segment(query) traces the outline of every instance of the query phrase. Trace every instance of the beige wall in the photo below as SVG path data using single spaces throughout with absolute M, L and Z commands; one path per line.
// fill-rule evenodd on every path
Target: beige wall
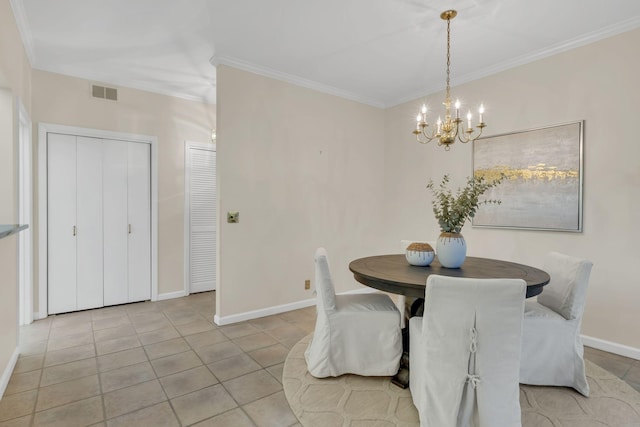
M 40 122 L 137 134 L 158 136 L 158 249 L 159 253 L 158 284 L 160 294 L 181 291 L 184 286 L 183 252 L 184 190 L 184 141 L 211 142 L 211 132 L 215 125 L 215 106 L 127 88 L 119 88 L 117 102 L 95 99 L 90 96 L 90 81 L 37 70 L 33 70 L 33 121 L 35 126 Z
M 220 226 L 219 231 L 219 269 L 217 299 L 217 314 L 222 317 L 313 298 L 311 291 L 304 291 L 304 279 L 314 279 L 313 255 L 317 247 L 325 246 L 331 259 L 337 291 L 345 291 L 359 287 L 347 269 L 349 261 L 361 256 L 380 252 L 384 177 L 384 111 L 350 101 L 220 65 L 217 72 L 218 141 L 217 152 Z M 226 224 L 226 211 L 240 211 L 239 224 Z
M 37 185 L 37 124 L 41 122 L 129 133 L 150 135 L 158 137 L 159 261 L 158 281 L 160 294 L 181 291 L 184 286 L 183 267 L 184 141 L 211 142 L 211 131 L 215 126 L 215 106 L 120 87 L 118 103 L 90 98 L 90 81 L 31 69 L 25 53 L 9 1 L 2 1 L 0 8 L 0 224 L 17 222 L 17 122 L 16 99 L 21 98 L 34 124 L 33 146 L 34 150 L 34 185 Z M 17 238 L 13 236 L 0 240 L 0 271 L 2 271 L 0 289 L 0 376 L 8 364 L 17 345 Z M 34 242 L 37 242 L 37 186 L 34 190 L 34 224 L 30 225 L 34 232 Z M 35 247 L 34 295 L 38 295 L 37 247 Z M 38 310 L 37 299 L 34 309 Z
M 29 112 L 31 84 L 28 61 L 22 45 L 9 2 L 4 0 L 0 5 L 0 224 L 15 223 L 17 219 L 17 122 L 14 118 L 17 117 L 16 101 L 19 96 Z M 17 347 L 18 310 L 17 303 L 18 288 L 17 275 L 17 236 L 0 239 L 0 375 L 5 373 L 13 354 Z
M 223 317 L 311 298 L 311 292 L 303 289 L 304 279 L 313 279 L 313 251 L 322 244 L 329 251 L 338 292 L 359 288 L 346 267 L 351 259 L 376 253 L 397 252 L 399 239 L 434 238 L 438 233 L 425 186 L 430 177 L 437 179 L 449 171 L 457 184 L 471 173 L 471 147 L 457 144 L 448 154 L 436 146 L 415 144 L 411 132 L 418 101 L 382 110 L 222 66 L 218 70 L 218 176 L 220 219 L 230 210 L 240 210 L 240 224 L 219 223 L 218 314 Z M 582 234 L 464 228 L 471 255 L 498 257 L 540 266 L 545 252 L 555 250 L 593 259 L 594 265 L 583 329 L 587 335 L 639 348 L 640 339 L 633 326 L 639 323 L 640 282 L 633 270 L 640 231 L 633 226 L 640 203 L 636 113 L 639 85 L 635 70 L 640 69 L 640 57 L 630 54 L 629 47 L 640 45 L 640 30 L 634 31 L 454 88 L 470 105 L 483 101 L 487 107 L 488 135 L 585 119 L 584 230 Z M 29 66 L 8 2 L 0 2 L 0 87 L 15 116 L 15 98 L 22 98 L 35 125 L 42 122 L 158 136 L 159 146 L 159 293 L 167 293 L 183 289 L 184 140 L 209 142 L 211 129 L 216 127 L 216 107 L 121 87 L 117 104 L 89 98 L 89 81 L 33 70 Z M 0 268 L 3 272 L 0 287 L 0 370 L 5 368 L 17 343 L 17 238 L 0 239 Z M 16 123 L 4 114 L 0 130 L 0 223 L 16 221 Z M 432 107 L 440 104 L 442 93 L 430 97 Z
M 0 375 L 9 375 L 8 368 L 13 355 L 17 348 L 18 313 L 17 300 L 18 291 L 17 268 L 17 235 L 13 235 L 0 239 Z M 13 121 L 13 97 L 12 92 L 6 89 L 0 89 L 0 212 L 0 224 L 11 224 L 16 222 L 17 205 L 14 201 L 14 174 L 17 169 L 14 160 Z M 0 396 L 4 390 L 0 390 Z
M 640 254 L 638 244 L 640 230 L 635 226 L 640 208 L 640 145 L 638 141 L 638 101 L 640 97 L 640 82 L 637 71 L 640 67 L 640 56 L 630 53 L 630 46 L 640 46 L 640 29 L 466 84 L 452 89 L 453 96 L 459 96 L 473 106 L 483 101 L 487 109 L 488 135 L 581 120 L 585 119 L 584 164 L 584 232 L 579 234 L 555 232 L 479 229 L 466 225 L 462 231 L 467 241 L 470 255 L 501 258 L 540 266 L 545 253 L 552 250 L 590 259 L 594 262 L 582 331 L 586 335 L 640 349 L 640 335 L 635 328 L 640 322 L 640 277 L 635 267 Z M 434 239 L 440 232 L 431 211 L 430 194 L 425 188 L 429 179 L 439 180 L 444 173 L 450 173 L 458 185 L 472 172 L 471 145 L 456 144 L 449 153 L 432 143 L 425 146 L 418 144 L 410 133 L 415 126 L 414 119 L 420 99 L 388 110 L 386 115 L 385 182 L 386 222 L 381 228 L 387 231 L 387 248 L 394 251 L 398 238 Z M 428 97 L 434 109 L 441 102 L 442 93 Z

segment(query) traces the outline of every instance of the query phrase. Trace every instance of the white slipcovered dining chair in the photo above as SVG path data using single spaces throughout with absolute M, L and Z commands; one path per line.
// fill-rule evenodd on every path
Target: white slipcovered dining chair
M 584 350 L 580 335 L 580 330 L 590 273 L 593 265 L 590 261 L 569 256 L 552 251 L 545 258 L 544 269 L 550 276 L 550 282 L 543 289 L 536 302 L 528 300 L 525 305 L 522 355 L 520 373 L 520 382 L 524 384 L 572 387 L 583 395 L 589 397 L 589 387 L 586 377 L 583 355 Z
M 421 427 L 510 427 L 521 426 L 521 413 L 519 401 L 519 374 L 523 313 L 526 285 L 522 279 L 477 279 L 448 277 L 431 274 L 426 281 L 424 316 L 410 318 L 410 388 L 413 401 L 419 413 Z
M 325 248 L 318 248 L 315 255 L 315 280 L 317 311 L 317 318 L 314 334 L 305 352 L 308 371 L 315 377 L 333 377 L 348 373 L 366 376 L 391 376 L 397 373 L 402 350 L 400 323 L 400 315 L 395 305 L 387 295 L 378 293 L 343 295 L 336 296 Z

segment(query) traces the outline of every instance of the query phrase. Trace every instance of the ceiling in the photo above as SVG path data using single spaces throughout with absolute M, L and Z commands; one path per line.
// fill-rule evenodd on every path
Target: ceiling
M 215 104 L 216 73 L 214 64 L 225 64 L 380 107 L 392 106 L 444 88 L 446 56 L 446 23 L 438 17 L 443 10 L 455 8 L 459 14 L 451 23 L 451 60 L 452 86 L 626 31 L 640 27 L 640 0 L 482 0 L 241 0 L 10 0 L 31 64 L 34 68 L 120 86 L 136 88 Z M 629 47 L 630 53 L 639 47 Z

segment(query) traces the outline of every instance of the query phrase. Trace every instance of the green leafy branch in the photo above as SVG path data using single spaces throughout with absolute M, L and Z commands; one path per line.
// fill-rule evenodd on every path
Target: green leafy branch
M 448 174 L 445 175 L 437 188 L 432 179 L 427 186 L 435 198 L 432 200 L 433 210 L 442 232 L 446 232 L 459 233 L 467 220 L 473 219 L 480 205 L 487 204 L 500 204 L 501 200 L 493 199 L 478 200 L 489 189 L 495 187 L 503 181 L 505 176 L 501 174 L 500 178 L 490 181 L 481 176 L 468 177 L 467 182 L 464 188 L 458 188 L 455 196 L 448 187 L 450 179 Z

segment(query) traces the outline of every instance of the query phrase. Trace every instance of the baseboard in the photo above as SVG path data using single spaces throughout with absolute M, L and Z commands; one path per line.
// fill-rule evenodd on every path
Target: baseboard
M 609 341 L 591 337 L 583 335 L 581 335 L 582 341 L 584 345 L 601 350 L 608 352 L 635 359 L 640 361 L 640 349 Z
M 157 299 L 157 301 L 172 299 L 186 296 L 185 290 L 182 290 L 178 291 L 170 292 L 158 294 Z
M 1 400 L 5 392 L 14 369 L 19 355 L 19 351 L 18 347 L 16 347 L 0 379 L 0 398 Z
M 359 294 L 377 293 L 381 293 L 382 291 L 373 288 L 367 287 L 360 289 L 338 293 L 338 295 Z
M 216 324 L 221 326 L 258 318 L 290 311 L 315 305 L 316 300 L 314 298 L 286 304 L 245 312 L 227 316 L 218 316 L 217 313 L 214 317 L 214 321 Z
M 42 315 L 40 312 L 34 312 L 33 315 L 33 321 L 40 320 L 47 318 L 47 316 L 46 314 Z
M 222 316 L 214 315 L 214 321 L 217 325 L 221 326 L 254 319 L 290 311 L 315 305 L 316 301 L 314 297 L 311 299 L 303 300 L 292 303 L 285 304 L 236 314 L 227 316 Z M 375 289 L 369 288 L 360 289 L 339 293 L 340 295 L 353 294 L 362 294 L 380 292 Z

